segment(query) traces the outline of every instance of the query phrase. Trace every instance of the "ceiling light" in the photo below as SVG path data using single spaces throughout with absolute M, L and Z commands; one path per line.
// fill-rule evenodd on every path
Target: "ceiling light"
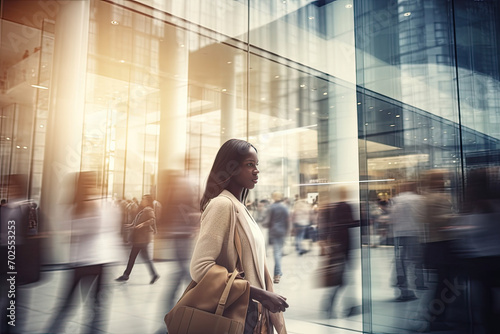
M 347 4 L 346 3 L 345 8 L 351 8 L 354 6 L 351 4 Z
M 113 25 L 119 25 L 119 22 L 115 20 L 112 20 L 111 23 Z
M 411 12 L 407 12 L 403 14 L 406 18 L 407 17 L 411 15 Z
M 48 89 L 49 88 L 44 86 L 33 84 L 30 86 L 34 88 L 44 89 Z

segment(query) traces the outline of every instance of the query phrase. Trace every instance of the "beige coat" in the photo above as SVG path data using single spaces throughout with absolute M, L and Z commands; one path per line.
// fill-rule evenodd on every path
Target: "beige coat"
M 220 195 L 210 201 L 202 215 L 201 220 L 200 234 L 194 249 L 190 267 L 191 276 L 196 283 L 201 279 L 214 264 L 222 265 L 231 273 L 236 267 L 238 257 L 234 242 L 235 229 L 236 227 L 241 240 L 242 250 L 242 265 L 245 275 L 245 279 L 249 281 L 252 286 L 268 290 L 273 292 L 273 284 L 266 265 L 264 274 L 265 282 L 262 282 L 258 273 L 258 267 L 255 261 L 256 257 L 255 251 L 251 245 L 253 241 L 253 236 L 243 212 L 239 211 L 237 206 L 239 202 L 229 191 L 224 190 Z M 270 319 L 279 334 L 285 334 L 286 330 L 282 313 L 270 313 Z M 269 333 L 272 333 L 271 328 Z

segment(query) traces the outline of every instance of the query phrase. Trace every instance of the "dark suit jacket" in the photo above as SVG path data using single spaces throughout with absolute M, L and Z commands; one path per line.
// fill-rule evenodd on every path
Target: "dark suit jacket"
M 155 214 L 153 208 L 149 207 L 146 207 L 140 211 L 136 216 L 132 224 L 132 240 L 133 244 L 146 244 L 151 242 L 154 230 L 154 226 L 156 222 Z M 144 223 L 144 227 L 136 229 L 135 226 Z

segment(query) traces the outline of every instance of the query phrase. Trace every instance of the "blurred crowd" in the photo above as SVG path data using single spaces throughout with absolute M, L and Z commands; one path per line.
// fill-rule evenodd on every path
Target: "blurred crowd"
M 418 180 L 406 180 L 398 183 L 394 196 L 381 195 L 371 207 L 372 214 L 364 217 L 370 229 L 370 247 L 394 247 L 394 275 L 391 283 L 397 291 L 396 302 L 407 302 L 420 299 L 420 302 L 409 307 L 407 317 L 414 321 L 414 326 L 409 328 L 419 332 L 480 333 L 500 333 L 500 326 L 497 320 L 500 315 L 500 221 L 500 169 L 496 167 L 471 169 L 466 173 L 463 184 L 454 183 L 453 176 L 449 171 L 440 169 L 425 171 Z
M 129 252 L 128 261 L 123 275 L 113 280 L 120 282 L 126 281 L 130 278 L 137 256 L 141 255 L 151 274 L 150 284 L 154 284 L 160 277 L 153 264 L 152 241 L 173 243 L 176 269 L 165 282 L 167 296 L 160 300 L 167 300 L 167 305 L 160 305 L 165 313 L 174 305 L 184 284 L 190 281 L 189 266 L 192 244 L 199 226 L 199 205 L 196 185 L 180 171 L 165 171 L 156 198 L 149 194 L 144 194 L 139 202 L 138 198 L 109 200 L 103 196 L 97 172 L 86 171 L 66 176 L 64 193 L 60 200 L 56 200 L 60 221 L 44 227 L 44 212 L 40 212 L 37 204 L 27 198 L 27 177 L 23 175 L 12 175 L 8 176 L 7 198 L 2 201 L 0 208 L 0 222 L 2 263 L 1 280 L 10 284 L 1 284 L 1 333 L 24 333 L 29 320 L 29 288 L 40 282 L 46 255 L 51 249 L 50 245 L 58 244 L 58 253 L 68 249 L 68 254 L 59 254 L 63 259 L 67 255 L 67 260 L 60 269 L 71 271 L 70 278 L 53 292 L 59 302 L 52 311 L 50 319 L 39 331 L 45 333 L 65 333 L 67 325 L 75 315 L 76 309 L 84 306 L 86 317 L 86 333 L 106 332 L 112 296 L 112 268 L 124 262 L 123 252 Z M 159 332 L 165 333 L 164 328 L 159 328 Z
M 396 181 L 393 192 L 367 204 L 368 209 L 355 210 L 358 205 L 348 187 L 334 186 L 317 196 L 308 198 L 297 195 L 289 199 L 279 191 L 271 192 L 268 197 L 249 201 L 246 206 L 266 235 L 273 264 L 274 284 L 281 284 L 287 278 L 282 259 L 287 254 L 302 259 L 304 255 L 317 257 L 317 285 L 324 289 L 320 306 L 325 318 L 350 316 L 362 313 L 360 300 L 341 301 L 349 286 L 350 276 L 346 274 L 352 267 L 353 229 L 357 229 L 361 244 L 369 249 L 384 248 L 393 250 L 393 274 L 387 274 L 387 282 L 395 291 L 393 302 L 409 305 L 407 318 L 415 320 L 418 326 L 407 326 L 409 331 L 419 332 L 450 331 L 454 333 L 500 333 L 500 297 L 500 168 L 478 168 L 468 171 L 463 184 L 453 184 L 452 175 L 447 170 L 429 170 L 415 180 Z M 150 285 L 159 280 L 166 286 L 163 309 L 166 313 L 173 307 L 183 288 L 190 280 L 189 265 L 192 249 L 199 226 L 198 186 L 180 171 L 165 171 L 155 192 L 156 196 L 146 194 L 138 198 L 102 199 L 97 172 L 81 172 L 70 177 L 71 199 L 66 219 L 59 230 L 39 228 L 43 214 L 35 203 L 27 198 L 26 176 L 14 175 L 9 176 L 8 198 L 0 205 L 2 265 L 1 279 L 4 283 L 15 272 L 16 288 L 38 282 L 42 268 L 43 243 L 50 243 L 54 236 L 60 234 L 69 235 L 71 277 L 57 293 L 60 301 L 46 327 L 46 332 L 60 332 L 71 318 L 76 290 L 87 295 L 88 332 L 105 331 L 111 296 L 106 290 L 113 280 L 121 282 L 133 279 L 132 270 L 137 256 L 141 255 L 151 274 Z M 2 284 L 2 333 L 22 333 L 23 324 L 29 320 L 21 307 L 16 309 L 16 327 L 8 326 L 11 299 L 18 305 L 23 305 L 23 289 L 17 289 L 15 298 L 5 298 L 13 286 Z M 168 277 L 160 277 L 152 259 L 152 241 L 173 244 L 175 271 Z M 15 267 L 8 267 L 9 251 L 9 223 L 15 220 Z M 128 254 L 128 262 L 122 276 L 110 278 L 110 266 L 125 265 L 123 253 Z

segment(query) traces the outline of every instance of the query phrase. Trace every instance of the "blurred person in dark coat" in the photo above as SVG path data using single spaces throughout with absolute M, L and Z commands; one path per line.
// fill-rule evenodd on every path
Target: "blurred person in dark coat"
M 428 170 L 424 175 L 424 183 L 426 190 L 424 193 L 424 205 L 422 221 L 424 225 L 425 236 L 424 253 L 424 264 L 427 269 L 435 270 L 437 275 L 437 284 L 432 292 L 434 296 L 434 300 L 440 301 L 442 292 L 449 290 L 449 284 L 452 284 L 457 276 L 457 261 L 452 249 L 454 236 L 450 229 L 454 212 L 451 196 L 445 187 L 448 177 L 448 171 L 441 169 Z M 429 326 L 429 330 L 445 330 L 450 329 L 448 324 L 452 321 L 453 309 L 456 303 L 449 305 L 439 312 L 434 312 L 429 305 L 428 311 L 431 315 L 426 318 L 430 319 Z
M 338 192 L 339 201 L 320 205 L 319 218 L 319 238 L 322 260 L 323 265 L 325 269 L 321 274 L 325 276 L 319 278 L 321 281 L 320 285 L 328 288 L 321 306 L 327 318 L 335 317 L 335 305 L 338 301 L 338 295 L 340 291 L 345 289 L 348 284 L 344 279 L 345 270 L 350 260 L 349 256 L 349 252 L 351 248 L 350 242 L 349 228 L 355 227 L 360 225 L 354 220 L 352 206 L 347 202 L 348 194 L 346 187 L 341 187 Z M 353 305 L 346 308 L 346 315 L 350 316 L 359 311 L 358 305 Z M 339 314 L 344 315 L 343 310 Z
M 166 280 L 166 292 L 162 299 L 158 304 L 161 312 L 170 311 L 175 305 L 183 290 L 191 280 L 189 269 L 195 238 L 198 232 L 200 223 L 199 198 L 197 194 L 197 185 L 182 171 L 172 170 L 164 171 L 164 181 L 158 188 L 159 194 L 159 198 L 163 202 L 162 215 L 158 225 L 161 233 L 167 236 L 167 242 L 173 244 L 174 256 L 173 260 L 174 266 L 173 271 L 168 274 L 168 280 Z M 163 322 L 156 333 L 165 333 L 165 326 Z
M 71 210 L 71 238 L 70 259 L 73 267 L 72 278 L 68 281 L 64 291 L 62 301 L 57 305 L 48 329 L 47 333 L 58 333 L 63 332 L 67 319 L 75 307 L 75 300 L 79 299 L 80 292 L 83 296 L 83 300 L 87 299 L 88 320 L 85 329 L 89 334 L 106 330 L 106 322 L 110 296 L 108 266 L 118 261 L 119 257 L 119 246 L 120 216 L 119 211 L 111 205 L 106 205 L 101 197 L 97 184 L 97 172 L 87 171 L 76 175 L 76 184 L 73 204 Z
M 133 222 L 139 211 L 139 203 L 135 197 L 132 199 L 127 200 L 125 206 L 124 219 L 122 222 L 122 234 L 124 243 L 127 244 L 131 243 L 132 229 L 129 227 L 132 226 Z
M 132 245 L 126 269 L 122 275 L 115 280 L 120 282 L 128 280 L 134 266 L 137 257 L 140 253 L 148 267 L 151 275 L 150 284 L 154 284 L 160 277 L 157 272 L 150 257 L 148 250 L 148 246 L 156 232 L 156 220 L 153 205 L 154 205 L 152 196 L 147 194 L 143 196 L 140 204 L 139 211 L 133 221 L 128 227 L 131 231 L 131 239 Z
M 174 245 L 175 257 L 174 259 L 176 268 L 173 274 L 170 274 L 168 279 L 167 306 L 166 310 L 169 311 L 176 303 L 184 283 L 188 284 L 191 280 L 189 270 L 189 266 L 193 248 L 193 242 L 199 228 L 200 213 L 198 207 L 199 198 L 196 191 L 196 185 L 185 175 L 183 171 L 172 171 L 166 171 L 167 177 L 167 181 L 159 189 L 162 195 L 162 200 L 165 204 L 162 225 L 166 227 L 167 231 L 172 237 L 171 241 Z
M 467 276 L 470 280 L 470 297 L 472 319 L 474 323 L 474 331 L 489 334 L 500 333 L 500 307 L 500 298 L 498 293 L 500 289 L 500 167 L 474 168 L 468 172 L 465 193 L 465 203 L 463 213 L 458 219 L 460 226 L 460 238 L 455 241 L 453 248 L 461 263 L 460 267 L 465 268 Z

